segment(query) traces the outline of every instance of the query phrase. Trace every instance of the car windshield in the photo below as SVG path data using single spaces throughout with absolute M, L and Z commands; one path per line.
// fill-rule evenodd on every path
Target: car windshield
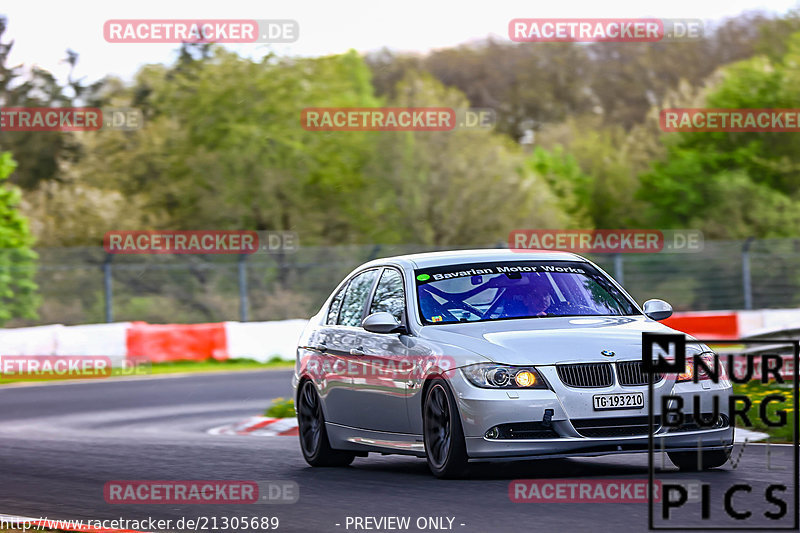
M 589 263 L 562 261 L 527 261 L 519 262 L 462 264 L 415 270 L 419 310 L 424 324 L 439 324 L 525 318 L 572 316 L 640 315 L 632 302 L 604 275 Z

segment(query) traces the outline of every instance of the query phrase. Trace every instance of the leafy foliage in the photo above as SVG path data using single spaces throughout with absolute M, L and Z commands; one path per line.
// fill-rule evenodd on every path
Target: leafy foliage
M 14 317 L 35 318 L 39 300 L 36 293 L 37 287 L 34 281 L 36 253 L 30 248 L 33 242 L 26 219 L 19 213 L 20 193 L 18 188 L 0 184 L 0 325 Z M 5 181 L 17 165 L 7 151 L 0 154 L 0 182 Z
M 692 226 L 704 229 L 709 237 L 724 238 L 797 236 L 800 219 L 800 142 L 796 134 L 761 132 L 737 133 L 713 132 L 693 132 L 670 135 L 666 140 L 667 156 L 654 164 L 652 171 L 643 175 L 640 197 L 650 203 L 653 220 L 666 227 Z M 708 108 L 793 108 L 800 99 L 800 87 L 797 66 L 800 61 L 800 32 L 788 38 L 786 54 L 776 60 L 760 55 L 724 68 L 715 86 L 711 87 L 705 99 Z
M 296 415 L 294 403 L 294 399 L 275 398 L 269 408 L 265 412 L 265 417 L 278 418 L 294 418 Z
M 773 236 L 796 235 L 799 187 L 797 139 L 791 134 L 660 134 L 655 118 L 661 106 L 692 102 L 717 107 L 792 107 L 797 100 L 798 16 L 793 13 L 779 19 L 751 13 L 722 22 L 699 41 L 683 43 L 510 44 L 489 40 L 418 56 L 384 51 L 361 56 L 355 52 L 319 58 L 244 58 L 215 45 L 183 45 L 174 64 L 143 66 L 132 84 L 109 78 L 90 84 L 71 78 L 61 87 L 48 71 L 6 66 L 12 43 L 0 43 L 0 105 L 87 105 L 134 106 L 144 111 L 145 125 L 141 130 L 72 133 L 0 132 L 0 144 L 20 162 L 9 180 L 27 190 L 21 207 L 41 245 L 97 245 L 105 232 L 112 229 L 241 229 L 298 231 L 303 244 L 413 243 L 444 246 L 503 242 L 508 231 L 520 227 L 700 227 L 711 237 Z M 298 120 L 305 107 L 373 107 L 382 105 L 413 106 L 487 107 L 496 110 L 498 121 L 494 130 L 457 129 L 449 132 L 327 132 L 303 130 Z M 79 54 L 67 50 L 67 63 L 74 68 Z M 0 19 L 0 39 L 7 21 Z

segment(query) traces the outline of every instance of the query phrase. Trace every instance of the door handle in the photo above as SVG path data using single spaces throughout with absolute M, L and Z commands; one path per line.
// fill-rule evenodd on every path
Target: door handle
M 364 354 L 363 348 L 359 347 L 360 348 L 355 348 L 351 349 L 349 353 L 354 356 L 363 356 Z

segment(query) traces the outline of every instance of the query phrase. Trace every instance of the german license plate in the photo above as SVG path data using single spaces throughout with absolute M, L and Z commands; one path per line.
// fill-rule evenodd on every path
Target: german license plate
M 601 394 L 593 395 L 593 404 L 594 410 L 619 409 L 640 409 L 644 407 L 644 394 L 640 392 L 635 393 Z

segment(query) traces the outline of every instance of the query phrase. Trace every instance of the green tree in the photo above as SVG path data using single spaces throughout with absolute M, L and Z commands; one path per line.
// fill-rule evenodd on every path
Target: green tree
M 520 228 L 557 228 L 569 223 L 569 219 L 543 177 L 526 167 L 521 149 L 506 136 L 486 129 L 457 128 L 447 131 L 384 132 L 379 134 L 378 150 L 367 172 L 371 193 L 362 196 L 362 205 L 372 221 L 369 239 L 373 242 L 396 243 L 402 242 L 435 245 L 463 245 L 506 241 L 509 231 Z M 468 108 L 470 103 L 460 91 L 446 87 L 428 74 L 410 72 L 395 89 L 396 97 L 389 104 L 400 107 L 448 107 L 458 111 Z
M 601 116 L 586 115 L 571 118 L 561 123 L 548 126 L 536 134 L 536 145 L 527 163 L 544 176 L 580 226 L 603 229 L 638 227 L 643 223 L 641 214 L 646 203 L 634 197 L 639 185 L 639 174 L 648 169 L 651 161 L 663 154 L 657 120 L 649 120 L 628 130 L 617 124 L 605 125 Z
M 446 86 L 456 88 L 466 95 L 472 107 L 492 107 L 498 114 L 497 130 L 516 139 L 522 139 L 528 131 L 538 131 L 545 126 L 559 123 L 568 118 L 590 113 L 600 115 L 604 126 L 619 126 L 629 130 L 642 122 L 652 107 L 659 104 L 667 93 L 685 81 L 697 87 L 720 66 L 750 57 L 758 51 L 774 54 L 784 49 L 787 34 L 797 30 L 800 20 L 794 12 L 778 19 L 758 12 L 747 12 L 714 25 L 707 25 L 704 37 L 693 41 L 645 43 L 511 43 L 489 39 L 457 47 L 436 50 L 425 56 L 397 54 L 384 50 L 368 55 L 367 62 L 372 70 L 377 94 L 395 96 L 394 87 L 409 71 L 418 70 L 429 73 Z
M 135 132 L 106 132 L 86 140 L 93 147 L 73 170 L 80 180 L 95 187 L 121 191 L 126 197 L 137 198 L 151 216 L 152 226 L 180 229 L 212 228 L 297 231 L 305 244 L 355 241 L 359 227 L 367 224 L 356 194 L 363 185 L 362 169 L 372 152 L 373 137 L 367 132 L 325 132 L 304 130 L 299 119 L 304 107 L 366 107 L 380 104 L 373 95 L 369 70 L 356 52 L 335 56 L 307 59 L 279 59 L 271 55 L 259 60 L 245 59 L 216 46 L 200 59 L 187 55 L 174 66 L 151 65 L 140 71 L 133 87 L 116 93 L 115 105 L 140 105 L 145 115 L 145 127 Z
M 6 185 L 0 185 L 0 325 L 13 318 L 37 318 L 36 310 L 40 302 L 37 292 L 37 286 L 34 281 L 36 254 L 31 248 L 33 240 L 28 227 L 28 221 L 19 213 L 20 193 L 19 189 Z M 16 165 L 9 152 L 0 153 L 0 182 L 7 179 L 14 169 Z
M 551 152 L 539 146 L 535 147 L 532 153 L 526 160 L 527 167 L 536 175 L 540 176 L 548 185 L 559 199 L 562 207 L 572 218 L 573 222 L 580 227 L 588 227 L 593 226 L 588 202 L 591 198 L 592 177 L 584 173 L 573 156 L 565 152 L 562 145 L 556 145 Z
M 36 66 L 26 69 L 21 65 L 11 66 L 7 64 L 14 42 L 1 42 L 8 23 L 5 17 L 0 16 L 0 107 L 66 107 L 78 105 L 96 106 L 101 104 L 94 93 L 99 85 L 85 85 L 82 79 L 74 79 L 72 74 L 78 59 L 77 53 L 67 49 L 65 62 L 70 65 L 69 79 L 64 87 L 50 72 Z M 0 149 L 12 152 L 18 164 L 9 181 L 25 190 L 35 189 L 40 183 L 61 180 L 61 162 L 75 161 L 81 157 L 80 145 L 74 132 L 38 131 L 29 132 L 19 131 L 0 131 Z
M 649 218 L 658 225 L 666 227 L 696 227 L 707 231 L 707 238 L 775 237 L 797 236 L 800 232 L 797 222 L 800 209 L 800 138 L 792 133 L 749 132 L 739 133 L 715 132 L 665 134 L 666 158 L 654 164 L 652 170 L 642 176 L 639 197 L 650 205 Z M 776 59 L 759 56 L 728 66 L 717 75 L 705 98 L 705 105 L 710 108 L 794 108 L 800 99 L 800 76 L 796 67 L 800 62 L 800 32 L 789 37 L 784 55 Z

